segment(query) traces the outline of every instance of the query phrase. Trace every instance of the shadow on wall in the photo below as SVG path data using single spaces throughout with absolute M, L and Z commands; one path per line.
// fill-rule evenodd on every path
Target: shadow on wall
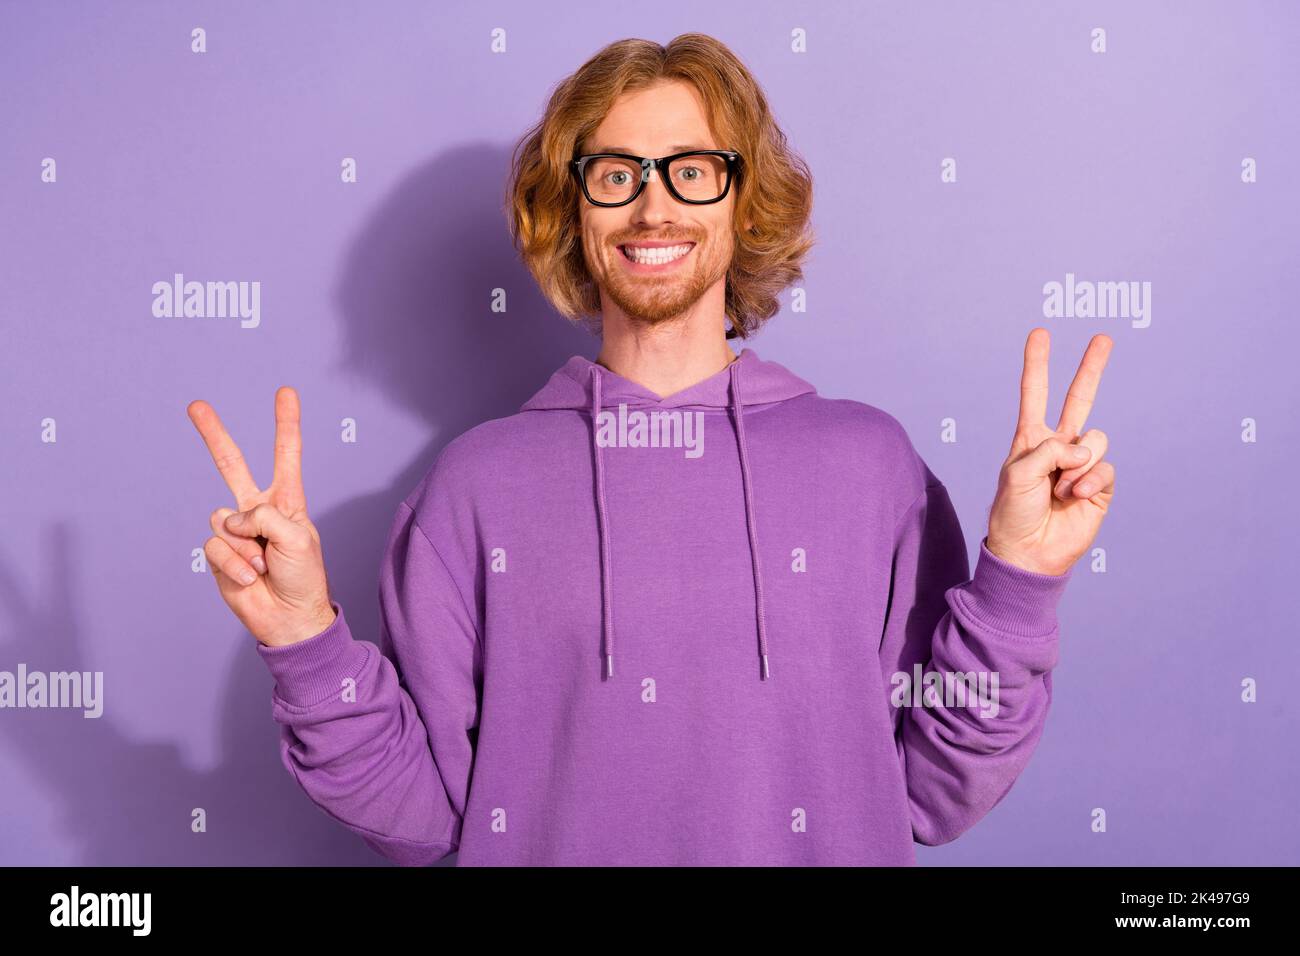
M 389 526 L 399 502 L 419 483 L 446 442 L 481 421 L 514 413 L 570 355 L 595 355 L 597 340 L 558 317 L 514 252 L 502 211 L 509 150 L 487 145 L 455 149 L 412 171 L 377 207 L 344 256 L 335 294 L 346 330 L 337 370 L 362 377 L 387 397 L 427 421 L 433 436 L 381 493 L 359 497 L 313 518 L 321 534 L 333 595 L 345 608 L 355 637 L 378 643 L 378 568 Z M 27 762 L 37 783 L 60 798 L 58 823 L 77 846 L 77 865 L 385 865 L 385 860 L 311 803 L 279 760 L 278 725 L 270 718 L 272 682 L 249 637 L 212 588 L 198 613 L 223 616 L 244 649 L 225 678 L 220 765 L 201 773 L 186 766 L 176 745 L 132 742 L 105 716 L 88 721 L 79 709 L 11 710 L 0 724 L 9 748 Z M 88 613 L 73 556 L 85 553 L 67 524 L 58 524 L 47 537 L 45 588 L 38 598 L 23 594 L 12 568 L 0 562 L 0 599 L 14 630 L 0 638 L 5 658 L 45 671 L 84 669 Z M 177 820 L 178 808 L 204 807 L 209 832 L 191 835 L 187 820 Z M 491 290 L 506 289 L 509 311 L 490 312 Z M 86 743 L 68 760 L 66 741 L 75 736 Z M 195 505 L 204 515 L 212 504 L 196 492 Z M 182 407 L 175 427 L 193 431 Z M 243 443 L 268 439 L 250 434 Z

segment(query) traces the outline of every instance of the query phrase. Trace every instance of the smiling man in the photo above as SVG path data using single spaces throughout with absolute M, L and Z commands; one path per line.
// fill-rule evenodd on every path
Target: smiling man
M 1111 343 L 1104 335 L 1090 342 L 1055 428 L 1047 427 L 1047 332 L 1033 329 L 1026 343 L 1018 421 L 972 577 L 964 538 L 947 492 L 893 416 L 869 404 L 821 397 L 807 380 L 728 341 L 751 338 L 772 315 L 810 247 L 811 177 L 773 121 L 758 85 L 738 60 L 712 37 L 688 33 L 666 46 L 630 39 L 603 49 L 561 85 L 512 158 L 512 230 L 522 256 L 556 310 L 572 321 L 589 320 L 601 337 L 597 361 L 572 356 L 515 415 L 481 424 L 453 440 L 396 510 L 381 571 L 378 646 L 357 637 L 328 591 L 319 539 L 303 499 L 298 398 L 291 388 L 278 390 L 275 478 L 260 490 L 210 406 L 196 400 L 189 409 L 238 505 L 213 511 L 206 550 L 223 598 L 252 634 L 273 675 L 284 763 L 314 802 L 395 862 L 424 865 L 459 850 L 459 864 L 914 864 L 914 843 L 941 844 L 965 832 L 1003 798 L 1031 756 L 1043 730 L 1059 648 L 1056 608 L 1075 561 L 1090 547 L 1114 492 L 1104 433 L 1083 429 Z M 692 421 L 703 453 L 685 456 L 671 433 Z

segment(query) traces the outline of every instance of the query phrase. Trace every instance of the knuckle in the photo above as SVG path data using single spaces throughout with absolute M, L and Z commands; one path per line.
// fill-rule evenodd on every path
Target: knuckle
M 238 452 L 232 452 L 217 456 L 215 462 L 218 469 L 224 472 L 229 469 L 237 466 L 244 461 L 242 454 Z

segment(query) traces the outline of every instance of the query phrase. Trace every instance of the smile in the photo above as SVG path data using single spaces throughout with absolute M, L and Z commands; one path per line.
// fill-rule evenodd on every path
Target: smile
M 686 256 L 696 244 L 689 242 L 665 246 L 640 246 L 631 244 L 619 246 L 619 249 L 626 260 L 637 265 L 653 267 L 667 265 L 678 261 Z

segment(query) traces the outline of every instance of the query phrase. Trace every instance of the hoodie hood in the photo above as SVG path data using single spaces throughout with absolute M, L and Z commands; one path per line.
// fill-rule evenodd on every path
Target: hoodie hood
M 745 348 L 728 366 L 712 376 L 670 396 L 661 398 L 646 387 L 623 377 L 581 356 L 575 355 L 553 373 L 547 383 L 521 407 L 521 411 L 555 409 L 591 409 L 593 396 L 593 376 L 600 375 L 603 407 L 616 407 L 621 403 L 633 408 L 688 409 L 730 408 L 733 404 L 732 379 L 741 377 L 744 406 L 768 404 L 816 392 L 814 387 L 776 362 L 761 360 L 751 348 Z
M 816 393 L 814 387 L 777 363 L 760 359 L 752 349 L 745 348 L 725 369 L 668 397 L 661 397 L 645 387 L 576 354 L 552 374 L 548 382 L 521 407 L 521 412 L 568 409 L 585 410 L 590 416 L 593 463 L 594 501 L 598 520 L 602 593 L 602 651 L 605 679 L 613 677 L 614 622 L 612 611 L 613 574 L 602 448 L 598 440 L 600 410 L 625 404 L 628 409 L 681 410 L 729 409 L 737 440 L 742 484 L 738 491 L 744 498 L 755 598 L 760 679 L 770 678 L 763 596 L 763 579 L 757 543 L 757 530 L 751 472 L 744 427 L 745 409 Z

